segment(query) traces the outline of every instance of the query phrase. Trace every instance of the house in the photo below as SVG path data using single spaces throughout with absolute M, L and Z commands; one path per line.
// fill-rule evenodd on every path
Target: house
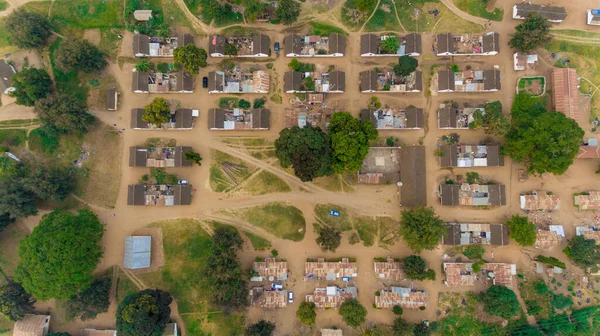
M 212 35 L 209 39 L 209 45 L 208 52 L 211 57 L 224 57 L 228 56 L 237 57 L 253 57 L 257 58 L 262 57 L 268 57 L 270 54 L 270 39 L 268 35 L 260 34 L 256 34 L 251 36 L 236 36 L 228 37 L 221 35 Z
M 421 34 L 412 33 L 401 37 L 388 34 L 380 36 L 372 33 L 361 35 L 360 46 L 361 57 L 396 57 L 406 55 L 415 57 L 420 56 L 422 49 Z M 390 38 L 397 38 L 399 46 L 395 53 L 389 53 L 381 47 L 382 42 Z
M 325 309 L 338 308 L 342 305 L 345 300 L 353 299 L 357 299 L 357 288 L 355 287 L 349 286 L 345 288 L 340 288 L 336 286 L 328 286 L 325 288 L 315 288 L 314 293 L 310 295 L 306 295 L 305 300 L 307 302 L 311 302 L 315 304 L 316 308 L 321 309 Z
M 371 121 L 374 127 L 380 130 L 418 129 L 422 129 L 424 124 L 424 114 L 422 108 L 417 108 L 411 105 L 406 108 L 393 108 L 387 107 L 363 109 L 360 112 L 360 118 L 364 121 Z
M 178 336 L 178 334 L 177 323 L 167 323 L 165 327 L 165 331 L 163 332 L 163 336 Z
M 152 241 L 151 236 L 127 236 L 125 240 L 124 267 L 130 269 L 139 269 L 146 268 L 150 267 L 151 263 L 151 245 Z
M 451 70 L 440 70 L 437 75 L 438 83 L 438 92 L 442 93 L 449 92 L 493 92 L 501 90 L 501 77 L 500 70 L 496 69 L 482 71 L 478 70 L 468 70 L 461 72 L 455 72 Z
M 142 108 L 131 109 L 131 118 L 130 125 L 132 129 L 137 130 L 191 130 L 194 125 L 194 121 L 199 115 L 199 111 L 187 108 L 181 108 L 171 111 L 171 117 L 170 121 L 164 124 L 159 127 L 153 124 L 143 121 L 142 117 L 146 110 Z
M 268 130 L 270 126 L 270 110 L 262 108 L 249 110 L 238 108 L 234 108 L 233 110 L 229 110 L 218 108 L 208 110 L 208 130 Z
M 333 33 L 327 36 L 311 35 L 302 36 L 293 34 L 285 36 L 283 42 L 284 49 L 287 57 L 341 57 L 345 55 L 346 41 L 346 36 L 342 34 Z
M 564 114 L 568 117 L 574 119 L 577 123 L 581 124 L 579 109 L 579 99 L 578 95 L 579 91 L 579 79 L 576 72 L 576 69 L 572 68 L 555 68 L 552 73 L 552 103 L 556 111 Z
M 390 257 L 386 257 L 384 261 L 378 260 L 374 261 L 374 272 L 378 279 L 386 280 L 401 281 L 406 280 L 404 269 L 402 263 Z
M 482 107 L 467 107 L 467 102 L 462 109 L 458 103 L 450 101 L 448 102 L 441 103 L 438 110 L 438 129 L 469 129 L 469 124 L 474 121 L 474 116 L 476 112 L 483 114 L 485 114 L 485 109 Z
M 522 71 L 528 69 L 534 69 L 538 62 L 538 56 L 535 54 L 528 54 L 521 52 L 517 52 L 513 54 L 513 62 L 515 71 Z
M 596 25 L 596 26 L 600 25 L 600 9 L 588 9 L 587 12 L 587 24 L 590 25 Z
M 475 34 L 462 34 L 456 35 L 449 33 L 445 33 L 437 35 L 435 41 L 435 50 L 438 56 L 486 56 L 499 54 L 499 34 L 494 32 L 485 32 L 487 33 Z
M 129 167 L 136 167 L 166 168 L 179 167 L 192 167 L 193 162 L 185 160 L 185 153 L 193 151 L 192 147 L 185 147 L 181 146 L 175 147 L 154 147 L 150 148 L 138 146 L 131 146 L 129 153 Z
M 343 331 L 340 329 L 321 329 L 320 332 L 321 332 L 321 336 L 343 336 Z
M 582 226 L 577 226 L 576 229 L 576 235 L 578 236 L 582 236 L 587 240 L 593 240 L 597 243 L 595 244 L 600 244 L 600 227 L 596 227 L 596 226 L 592 227 Z
M 188 184 L 168 185 L 153 185 L 137 184 L 128 186 L 128 197 L 127 204 L 137 206 L 164 206 L 187 205 L 191 205 L 192 186 Z
M 452 288 L 463 287 L 469 287 L 474 286 L 476 276 L 473 271 L 473 263 L 443 263 L 443 268 L 445 276 L 445 280 L 442 282 L 447 286 Z
M 451 246 L 476 244 L 479 245 L 486 245 L 503 246 L 508 245 L 508 228 L 503 224 L 473 223 L 446 223 L 447 233 L 442 238 L 442 243 L 445 245 L 453 245 Z
M 463 183 L 464 184 L 441 184 L 439 190 L 439 194 L 442 205 L 463 206 L 463 205 L 472 206 L 502 206 L 506 205 L 505 185 L 497 184 L 488 184 L 484 185 Z
M 582 159 L 595 159 L 600 158 L 600 148 L 598 145 L 598 138 L 590 138 L 588 139 L 584 139 L 575 158 Z
M 0 92 L 7 94 L 16 90 L 12 87 L 11 80 L 12 77 L 16 72 L 15 68 L 10 64 L 3 59 L 0 63 Z
M 392 287 L 389 289 L 385 288 L 379 291 L 379 296 L 375 295 L 375 304 L 376 308 L 386 308 L 390 309 L 396 306 L 401 306 L 402 308 L 417 309 L 421 307 L 427 307 L 428 303 L 428 293 L 424 290 L 419 290 L 403 287 Z
M 278 261 L 274 258 L 265 258 L 264 261 L 257 261 L 253 263 L 253 269 L 256 275 L 249 280 L 254 281 L 266 281 L 264 280 L 273 281 L 283 281 L 288 279 L 288 265 L 287 261 Z
M 250 303 L 254 306 L 266 309 L 283 308 L 287 306 L 288 300 L 287 296 L 289 291 L 285 290 L 267 290 L 263 287 L 255 287 L 250 290 Z
M 558 23 L 562 22 L 567 17 L 567 13 L 564 7 L 550 6 L 533 4 L 529 3 L 521 3 L 513 6 L 513 11 L 512 18 L 524 20 L 530 12 L 536 12 L 542 17 L 551 22 Z
M 106 91 L 107 98 L 106 101 L 107 110 L 111 111 L 115 111 L 117 109 L 118 101 L 118 93 L 116 89 L 115 88 L 111 88 Z
M 443 154 L 440 161 L 442 167 L 455 167 L 464 168 L 479 167 L 504 166 L 504 160 L 501 154 L 501 145 L 461 145 L 453 144 L 451 145 L 444 145 L 439 147 Z
M 309 93 L 307 96 L 307 100 L 303 102 L 295 102 L 295 104 L 285 108 L 284 125 L 287 129 L 297 125 L 300 129 L 309 125 L 313 127 L 320 127 L 323 131 L 327 131 L 328 126 L 331 120 L 333 113 L 339 111 L 344 111 L 344 107 L 340 105 L 338 100 L 324 99 L 325 94 L 321 93 Z
M 574 204 L 578 209 L 583 210 L 600 210 L 600 191 L 586 191 L 581 193 L 574 195 Z
M 400 187 L 399 198 L 399 205 L 411 207 L 421 205 L 426 205 L 426 177 L 425 160 L 426 154 L 424 146 L 408 146 L 403 148 L 397 147 L 371 147 L 363 162 L 362 166 L 358 173 L 358 183 L 371 184 L 396 184 Z
M 117 336 L 117 334 L 116 330 L 102 330 L 90 328 L 86 328 L 82 330 L 80 335 L 83 336 Z
M 345 90 L 345 72 L 341 71 L 333 71 L 329 73 L 308 72 L 304 73 L 296 71 L 289 71 L 284 74 L 284 89 L 286 93 L 294 93 L 299 92 L 304 93 L 308 92 L 327 93 L 343 93 Z
M 232 65 L 232 67 L 222 66 L 216 71 L 209 72 L 208 77 L 208 87 L 209 93 L 268 93 L 270 86 L 270 73 L 257 66 L 252 65 L 248 66 L 243 66 L 239 64 L 227 63 Z
M 396 93 L 401 92 L 412 93 L 421 92 L 423 88 L 421 71 L 416 71 L 407 76 L 397 76 L 392 68 L 385 68 L 378 71 L 372 70 L 360 72 L 360 82 L 359 86 L 362 93 L 371 93 L 375 92 L 384 93 Z
M 349 258 L 341 258 L 340 261 L 327 261 L 323 258 L 319 258 L 315 261 L 307 261 L 305 264 L 305 276 L 309 279 L 325 279 L 331 281 L 344 277 L 348 277 L 353 278 L 358 276 L 357 269 L 357 263 L 354 261 L 350 261 Z
M 194 89 L 194 79 L 190 74 L 184 71 L 165 73 L 135 71 L 132 72 L 132 92 L 137 93 L 192 93 Z
M 513 277 L 517 274 L 515 264 L 497 263 L 487 263 L 480 267 L 488 279 L 492 280 L 493 285 L 505 286 L 512 289 L 514 280 L 513 281 Z
M 13 336 L 43 336 L 47 335 L 49 331 L 49 327 L 50 315 L 43 315 L 25 314 L 23 319 L 15 322 L 13 329 Z
M 163 37 L 151 37 L 141 34 L 134 34 L 133 39 L 133 55 L 137 57 L 153 57 L 162 58 L 173 57 L 173 53 L 176 48 L 184 46 L 188 44 L 194 44 L 194 36 L 189 34 L 182 34 L 178 36 L 165 38 Z
M 545 191 L 533 191 L 528 194 L 520 195 L 520 208 L 523 210 L 558 210 L 560 207 L 560 198 L 556 195 L 554 195 Z
M 535 245 L 534 243 L 535 248 L 544 249 L 549 249 L 560 245 L 565 237 L 564 227 L 561 225 L 549 225 L 548 230 L 542 229 L 538 229 L 537 234 L 536 240 Z
M 136 21 L 147 21 L 151 19 L 152 17 L 152 10 L 135 10 L 133 14 Z

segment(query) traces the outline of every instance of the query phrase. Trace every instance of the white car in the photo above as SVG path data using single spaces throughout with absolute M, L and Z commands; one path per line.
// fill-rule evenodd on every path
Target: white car
M 294 299 L 294 295 L 293 291 L 290 290 L 288 293 L 288 301 L 289 303 L 293 303 Z

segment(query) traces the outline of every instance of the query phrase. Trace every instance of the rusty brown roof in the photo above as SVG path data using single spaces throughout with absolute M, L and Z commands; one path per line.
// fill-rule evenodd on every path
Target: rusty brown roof
M 581 159 L 591 159 L 600 158 L 600 146 L 595 146 L 583 145 L 579 147 L 578 155 L 577 153 L 576 158 Z
M 350 262 L 348 258 L 343 258 L 338 262 L 327 262 L 324 258 L 320 258 L 315 262 L 305 262 L 305 275 L 312 275 L 319 278 L 326 278 L 357 277 L 357 262 Z
M 405 273 L 401 262 L 396 261 L 392 258 L 388 257 L 386 262 L 380 262 L 378 261 L 374 262 L 374 271 L 376 275 L 379 279 L 393 280 L 398 281 L 406 280 Z
M 516 275 L 516 264 L 496 263 L 487 263 L 482 266 L 482 270 L 488 271 L 488 277 L 491 277 L 491 273 L 490 275 L 489 272 L 493 272 L 493 284 L 505 286 L 509 288 L 513 288 L 513 275 Z
M 555 210 L 559 209 L 560 205 L 560 199 L 557 195 L 549 194 L 545 191 L 534 191 L 530 194 L 526 195 L 520 195 L 520 203 L 521 209 L 526 210 Z
M 262 262 L 254 262 L 253 267 L 254 271 L 258 273 L 260 277 L 267 278 L 272 276 L 280 280 L 283 280 L 287 279 L 288 271 L 288 263 L 284 261 L 278 261 L 274 258 L 267 258 Z
M 377 308 L 392 308 L 397 305 L 398 305 L 404 308 L 415 309 L 419 309 L 419 307 L 427 307 L 428 295 L 426 291 L 418 290 L 402 287 L 391 287 L 391 289 L 382 289 L 379 296 L 375 296 L 375 304 Z
M 257 302 L 257 305 L 262 308 L 272 309 L 273 308 L 282 308 L 287 306 L 287 291 L 264 291 L 260 296 Z
M 580 122 L 578 90 L 578 82 L 576 69 L 572 68 L 561 68 L 557 69 L 554 69 L 552 75 L 552 94 L 553 104 L 556 111 L 560 112 L 573 119 L 578 123 Z
M 445 284 L 449 287 L 474 286 L 475 276 L 473 273 L 472 267 L 473 263 L 444 263 L 443 265 L 446 277 Z
M 337 288 L 336 286 L 329 286 L 329 288 L 335 288 L 336 294 L 334 295 L 327 295 L 328 288 L 315 288 L 314 293 L 305 297 L 306 302 L 314 302 L 318 309 L 333 308 L 338 308 L 342 305 L 345 300 L 353 299 L 356 298 L 355 294 L 351 290 Z
M 583 233 L 583 237 L 587 240 L 595 240 L 597 244 L 600 244 L 600 231 L 590 230 L 592 231 L 584 231 Z
M 574 195 L 574 204 L 580 208 L 578 209 L 585 210 L 600 210 L 600 191 L 590 191 L 586 194 L 580 195 Z
M 547 230 L 538 229 L 537 234 L 536 241 L 534 245 L 536 248 L 545 249 L 549 249 L 556 246 L 560 245 L 562 241 L 564 233 L 564 229 L 563 226 L 553 225 L 551 229 Z M 559 234 L 562 232 L 563 235 Z
M 26 314 L 22 320 L 18 321 L 14 324 L 13 336 L 45 336 L 48 332 L 50 317 L 49 315 L 40 315 Z

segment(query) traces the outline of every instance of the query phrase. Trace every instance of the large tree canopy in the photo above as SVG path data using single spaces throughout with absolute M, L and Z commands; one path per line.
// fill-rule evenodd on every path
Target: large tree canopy
M 335 112 L 331 120 L 329 127 L 329 134 L 331 139 L 332 149 L 332 159 L 333 157 L 332 167 L 336 173 L 342 173 L 346 171 L 355 172 L 361 168 L 364 159 L 368 153 L 370 146 L 368 142 L 377 138 L 378 132 L 370 121 L 362 121 L 353 117 L 349 112 Z
M 60 94 L 47 97 L 36 102 L 35 109 L 41 119 L 47 124 L 62 132 L 87 132 L 89 125 L 93 122 L 94 118 L 88 111 L 86 103 L 73 96 L 64 94 Z
M 584 132 L 573 119 L 568 118 L 562 113 L 551 111 L 546 111 L 539 100 L 524 94 L 518 94 L 515 98 L 512 110 L 512 125 L 505 138 L 504 153 L 517 162 L 525 162 L 529 173 L 540 174 L 547 172 L 559 175 L 565 172 L 573 162 L 574 158 L 578 151 Z
M 279 160 L 282 167 L 286 168 L 292 165 L 295 175 L 303 181 L 311 181 L 316 177 L 326 176 L 332 174 L 331 163 L 331 144 L 329 136 L 318 127 L 309 126 L 302 128 L 295 126 L 291 128 L 284 128 L 280 133 L 279 137 L 275 142 L 275 147 L 276 155 Z
M 199 73 L 199 68 L 207 66 L 207 53 L 205 49 L 196 47 L 194 44 L 188 44 L 186 45 L 175 49 L 173 53 L 174 58 L 174 62 L 178 64 L 182 64 L 184 69 L 190 74 L 195 75 Z
M 118 335 L 123 336 L 162 336 L 165 330 L 165 326 L 169 322 L 171 310 L 169 306 L 173 300 L 169 293 L 161 290 L 153 289 L 147 289 L 137 293 L 131 294 L 125 297 L 118 307 L 116 315 L 117 320 L 116 327 Z
M 469 123 L 469 128 L 474 129 L 483 129 L 486 134 L 490 134 L 498 136 L 505 136 L 510 128 L 510 124 L 508 116 L 502 113 L 502 105 L 500 101 L 485 103 L 484 112 L 477 109 L 473 115 L 473 122 Z
M 486 313 L 496 316 L 499 316 L 505 319 L 509 319 L 519 313 L 520 307 L 515 293 L 510 289 L 508 287 L 496 285 L 492 285 L 483 296 L 484 309 Z
M 527 217 L 517 215 L 513 215 L 511 219 L 506 222 L 506 224 L 510 230 L 510 237 L 516 241 L 519 245 L 524 246 L 534 246 L 537 236 L 537 228 L 535 224 L 529 221 Z
M 102 70 L 107 64 L 104 54 L 94 45 L 83 39 L 77 38 L 70 38 L 68 39 L 62 40 L 56 53 L 56 63 L 63 71 L 81 71 L 87 73 Z
M 415 280 L 424 280 L 428 279 L 431 280 L 435 280 L 436 275 L 434 270 L 428 268 L 426 261 L 422 257 L 415 255 L 410 255 L 402 260 L 403 265 L 405 274 L 408 279 Z
M 39 69 L 30 67 L 32 68 L 25 68 L 13 75 L 11 79 L 12 86 L 16 89 L 9 95 L 16 98 L 16 103 L 20 105 L 33 106 L 37 100 L 44 98 L 52 92 L 53 83 L 49 75 L 45 69 Z
M 301 321 L 300 322 L 306 325 L 311 326 L 315 324 L 316 320 L 316 310 L 315 312 L 316 307 L 315 303 L 303 301 L 300 305 L 296 313 L 297 318 Z
M 37 301 L 29 294 L 25 290 L 20 284 L 10 279 L 8 279 L 6 284 L 0 286 L 0 313 L 8 319 L 12 321 L 17 321 L 23 319 L 24 315 L 30 313 L 34 310 L 34 303 Z
M 269 321 L 267 321 L 263 319 L 261 319 L 256 323 L 249 325 L 244 335 L 247 336 L 271 336 L 275 330 L 275 324 Z
M 394 65 L 394 71 L 397 76 L 407 76 L 414 72 L 418 66 L 418 60 L 415 58 L 411 56 L 407 55 L 404 55 L 398 58 L 398 64 Z
M 354 299 L 344 301 L 342 305 L 339 310 L 339 312 L 343 319 L 346 324 L 352 328 L 356 328 L 365 322 L 366 320 L 367 311 L 364 306 L 360 304 L 358 300 Z
M 97 315 L 108 311 L 110 304 L 109 294 L 111 287 L 111 282 L 110 278 L 105 278 L 94 281 L 89 288 L 82 292 L 78 293 L 65 303 L 65 314 L 68 321 L 77 318 L 83 321 L 95 319 Z
M 31 49 L 45 46 L 48 39 L 52 34 L 50 21 L 44 16 L 40 14 L 32 12 L 28 12 L 20 9 L 16 9 L 6 18 L 5 27 L 7 32 L 10 36 L 11 42 L 20 48 Z
M 599 263 L 600 265 L 600 245 L 596 244 L 595 240 L 590 239 L 586 239 L 582 236 L 575 236 L 570 242 L 568 247 L 565 252 L 574 264 L 584 269 L 588 268 L 597 269 Z
M 402 211 L 402 216 L 401 220 L 400 233 L 407 244 L 414 252 L 419 253 L 423 250 L 433 250 L 439 243 L 440 238 L 446 233 L 446 230 L 441 219 L 435 215 L 433 208 L 429 207 L 417 207 L 419 208 L 410 209 Z
M 341 242 L 341 232 L 335 228 L 328 226 L 324 226 L 317 231 L 319 235 L 316 239 L 317 244 L 321 247 L 322 251 L 326 252 L 327 251 L 335 252 L 335 251 L 339 246 Z
M 145 111 L 142 116 L 142 120 L 148 123 L 152 124 L 157 127 L 161 127 L 165 123 L 169 122 L 171 114 L 170 113 L 170 107 L 166 99 L 161 97 L 156 97 L 150 104 L 145 106 Z
M 39 199 L 54 200 L 62 200 L 74 189 L 74 182 L 73 178 L 67 169 L 56 168 L 41 166 L 41 165 L 34 168 L 31 174 L 25 178 L 25 187 L 36 195 Z
M 0 190 L 3 190 L 0 194 L 0 213 L 5 214 L 9 214 L 9 218 L 23 218 L 37 214 L 36 203 L 36 195 L 24 187 L 23 183 L 18 180 L 17 181 L 13 181 L 2 178 L 0 181 Z
M 531 11 L 527 16 L 524 22 L 515 27 L 515 32 L 509 41 L 509 46 L 520 51 L 525 52 L 531 51 L 550 42 L 551 38 L 550 33 L 551 24 L 537 13 Z
M 276 9 L 275 14 L 276 19 L 280 20 L 284 25 L 290 25 L 296 21 L 299 15 L 301 10 L 299 1 L 294 0 L 279 0 L 278 5 Z
M 92 273 L 97 265 L 102 254 L 102 249 L 99 244 L 103 234 L 104 227 L 94 212 L 88 210 L 79 210 L 78 214 L 62 211 L 55 211 L 43 216 L 38 226 L 34 228 L 32 234 L 25 237 L 19 245 L 19 256 L 21 260 L 15 272 L 15 280 L 21 283 L 27 292 L 41 300 L 47 300 L 51 298 L 68 299 L 74 295 L 89 288 L 94 279 Z

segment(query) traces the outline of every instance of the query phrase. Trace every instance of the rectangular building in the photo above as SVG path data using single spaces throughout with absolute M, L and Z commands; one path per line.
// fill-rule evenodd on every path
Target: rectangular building
M 560 198 L 556 195 L 554 195 L 545 191 L 533 191 L 528 194 L 520 195 L 520 208 L 523 210 L 558 210 L 560 207 Z
M 261 108 L 248 110 L 237 108 L 230 110 L 218 108 L 208 110 L 208 126 L 209 130 L 268 130 L 270 127 L 270 110 Z
M 438 112 L 438 129 L 469 129 L 469 125 L 474 121 L 474 117 L 476 113 L 485 114 L 485 109 L 482 107 L 466 107 L 467 103 L 463 103 L 464 107 L 459 106 L 462 104 L 460 104 L 452 101 L 441 103 Z
M 424 290 L 419 290 L 403 287 L 392 287 L 389 289 L 386 288 L 379 291 L 380 295 L 375 297 L 375 306 L 378 308 L 386 308 L 390 309 L 396 306 L 401 306 L 402 308 L 406 308 L 416 310 L 422 307 L 427 307 L 428 303 L 428 293 Z
M 440 160 L 440 162 L 442 167 L 457 167 L 462 168 L 481 167 L 504 166 L 504 160 L 501 154 L 501 145 L 454 145 L 448 145 L 440 146 L 440 150 L 444 153 Z
M 191 147 L 185 147 L 181 146 L 175 147 L 154 147 L 150 148 L 137 146 L 131 146 L 129 154 L 129 167 L 136 167 L 167 168 L 176 167 L 191 167 L 193 162 L 185 160 L 185 153 L 194 151 Z
M 501 77 L 500 70 L 496 69 L 482 71 L 478 70 L 468 70 L 460 72 L 455 72 L 451 70 L 441 70 L 437 72 L 438 88 L 438 92 L 442 93 L 453 92 L 464 92 L 468 93 L 477 92 L 493 92 L 501 90 Z
M 499 34 L 494 32 L 487 32 L 482 34 L 463 34 L 455 35 L 451 33 L 445 33 L 437 35 L 435 42 L 435 49 L 438 56 L 486 56 L 499 54 Z
M 440 192 L 441 205 L 464 206 L 502 206 L 506 205 L 505 185 L 497 184 L 482 185 L 480 184 L 470 184 L 465 183 L 461 184 L 441 184 L 439 188 Z
M 519 19 L 524 20 L 530 12 L 534 12 L 538 14 L 542 17 L 551 22 L 558 23 L 562 22 L 566 19 L 567 15 L 566 9 L 563 7 L 552 6 L 540 5 L 529 3 L 521 3 L 513 6 L 513 13 L 512 15 L 513 19 Z
M 372 93 L 376 92 L 383 93 L 414 93 L 421 92 L 423 88 L 422 77 L 421 71 L 416 71 L 407 76 L 397 76 L 392 68 L 384 68 L 384 69 L 364 71 L 360 73 L 360 91 L 364 93 Z
M 284 75 L 284 89 L 286 93 L 343 93 L 345 90 L 345 72 L 341 71 L 333 71 L 329 73 L 309 72 L 288 71 Z
M 314 303 L 317 309 L 335 309 L 340 308 L 344 301 L 357 298 L 357 288 L 355 287 L 349 286 L 345 288 L 340 288 L 336 286 L 328 286 L 325 288 L 315 288 L 314 293 L 310 295 L 306 295 L 305 301 Z
M 507 227 L 503 224 L 473 223 L 445 223 L 447 229 L 446 234 L 442 238 L 442 243 L 445 245 L 451 245 L 455 246 L 460 245 L 469 245 L 473 244 L 482 245 L 504 246 L 509 244 L 508 231 Z
M 357 263 L 349 261 L 349 258 L 343 258 L 339 261 L 326 261 L 325 258 L 319 258 L 315 261 L 307 261 L 305 264 L 305 276 L 310 279 L 323 279 L 331 281 L 344 277 L 348 277 L 353 278 L 358 276 L 357 269 Z
M 238 64 L 234 64 L 233 68 L 229 68 L 221 65 L 217 71 L 212 71 L 208 73 L 208 89 L 209 93 L 260 93 L 264 94 L 269 92 L 270 86 L 270 73 L 258 66 L 242 66 Z
M 346 46 L 346 36 L 342 34 L 332 33 L 327 36 L 311 35 L 302 36 L 295 34 L 291 34 L 284 37 L 284 50 L 287 57 L 344 57 Z
M 128 186 L 128 199 L 127 204 L 137 206 L 164 206 L 187 205 L 191 205 L 192 186 L 188 184 L 174 185 L 153 185 L 137 184 Z
M 166 123 L 159 127 L 153 124 L 143 121 L 142 117 L 145 112 L 146 111 L 142 108 L 131 109 L 131 116 L 130 125 L 132 129 L 137 130 L 191 130 L 194 125 L 194 119 L 199 116 L 199 111 L 186 108 L 180 108 L 171 112 L 171 119 Z
M 361 35 L 360 46 L 361 57 L 397 57 L 407 55 L 415 57 L 420 56 L 422 49 L 422 42 L 420 34 L 413 33 L 402 36 L 396 36 L 398 35 L 388 33 L 380 36 L 372 33 Z M 390 39 L 398 39 L 398 48 L 395 52 L 391 52 L 382 48 L 382 42 Z
M 194 39 L 193 35 L 187 34 L 182 34 L 178 36 L 165 38 L 163 37 L 151 37 L 141 34 L 134 34 L 133 39 L 133 55 L 137 57 L 149 57 L 164 58 L 173 57 L 174 50 L 179 47 L 182 47 L 189 44 L 194 44 Z
M 214 35 L 210 36 L 208 52 L 211 57 L 237 57 L 254 58 L 269 57 L 270 53 L 270 40 L 269 35 L 259 34 L 248 36 L 234 36 Z
M 424 114 L 422 108 L 417 108 L 412 105 L 406 108 L 393 108 L 387 107 L 363 109 L 360 112 L 360 118 L 364 121 L 371 121 L 374 127 L 379 130 L 397 130 L 422 129 L 424 124 Z
M 132 91 L 135 93 L 193 93 L 194 87 L 194 83 L 193 76 L 184 71 L 164 73 L 152 72 L 132 71 Z

